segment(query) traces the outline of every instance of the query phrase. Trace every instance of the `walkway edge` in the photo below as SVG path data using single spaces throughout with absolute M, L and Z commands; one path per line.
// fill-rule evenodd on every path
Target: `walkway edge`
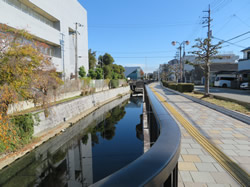
M 250 125 L 250 116 L 244 114 L 231 110 L 227 109 L 223 107 L 218 106 L 214 104 L 201 100 L 197 98 L 195 98 L 171 89 L 164 87 L 161 83 L 162 88 L 174 93 L 175 93 L 193 101 L 200 104 L 210 108 L 226 115 L 243 122 L 249 125 Z
M 228 171 L 231 176 L 238 182 L 243 186 L 249 186 L 250 177 L 248 173 L 232 160 L 218 148 L 214 145 L 205 137 L 200 133 L 198 129 L 197 129 L 191 124 L 180 114 L 175 110 L 173 106 L 172 106 L 167 102 L 165 98 L 162 97 L 159 93 L 154 90 L 154 88 L 151 88 L 157 98 L 163 105 L 175 118 L 189 133 L 205 150 L 211 154 L 226 171 Z

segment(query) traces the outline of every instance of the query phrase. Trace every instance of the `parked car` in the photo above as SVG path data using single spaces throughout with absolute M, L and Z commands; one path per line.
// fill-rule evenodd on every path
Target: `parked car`
M 240 87 L 242 89 L 250 89 L 250 86 L 248 82 L 245 82 L 241 84 Z
M 237 79 L 236 76 L 237 75 L 217 75 L 215 80 L 214 85 L 216 87 L 222 87 L 227 88 L 229 87 L 230 89 L 231 85 L 231 81 L 233 81 Z

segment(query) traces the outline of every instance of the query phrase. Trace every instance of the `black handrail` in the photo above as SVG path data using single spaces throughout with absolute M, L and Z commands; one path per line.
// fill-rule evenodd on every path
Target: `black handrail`
M 98 186 L 117 187 L 150 186 L 159 186 L 164 185 L 169 178 L 173 172 L 178 173 L 178 160 L 180 153 L 180 149 L 181 135 L 180 130 L 176 122 L 168 112 L 158 100 L 154 94 L 148 86 L 145 86 L 148 97 L 148 99 L 157 122 L 160 127 L 160 134 L 157 140 L 151 148 L 147 152 L 137 159 L 125 167 L 111 175 L 97 182 L 91 186 L 97 187 Z M 175 177 L 177 181 L 177 177 L 175 176 Z

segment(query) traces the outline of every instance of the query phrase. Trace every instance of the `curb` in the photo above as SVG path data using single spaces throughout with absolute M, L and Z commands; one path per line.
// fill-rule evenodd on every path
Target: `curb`
M 165 87 L 161 84 L 162 88 L 172 92 L 176 94 L 180 95 L 195 102 L 208 107 L 219 112 L 231 117 L 238 120 L 243 122 L 249 125 L 250 125 L 250 116 L 234 111 L 227 109 L 224 108 L 208 102 L 195 98 L 191 96 L 189 96 L 179 92 Z

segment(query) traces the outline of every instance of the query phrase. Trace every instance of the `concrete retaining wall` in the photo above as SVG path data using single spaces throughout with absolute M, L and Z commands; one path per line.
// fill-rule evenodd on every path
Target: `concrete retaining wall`
M 34 135 L 35 135 L 47 129 L 53 128 L 54 127 L 61 123 L 74 117 L 75 116 L 80 114 L 86 111 L 91 108 L 99 105 L 104 102 L 116 97 L 120 94 L 124 94 L 129 93 L 130 89 L 130 87 L 119 87 L 121 88 L 112 89 L 97 93 L 87 96 L 68 102 L 67 102 L 53 106 L 53 107 L 49 108 L 49 116 L 46 118 L 43 111 L 38 112 L 37 115 L 40 121 L 39 124 L 34 127 Z

